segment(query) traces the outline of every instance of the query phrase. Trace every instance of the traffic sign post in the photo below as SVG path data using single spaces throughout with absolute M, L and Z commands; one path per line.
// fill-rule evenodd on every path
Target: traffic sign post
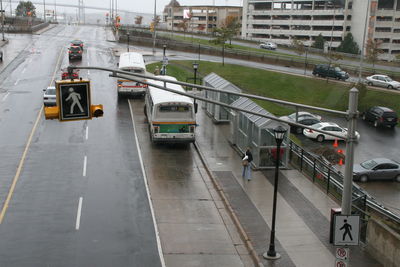
M 355 246 L 359 245 L 360 220 L 360 215 L 334 215 L 334 245 L 339 246 Z
M 65 81 L 56 81 L 57 99 L 58 106 L 60 111 L 59 118 L 60 121 L 69 121 L 76 120 L 91 119 L 91 109 L 90 86 L 90 80 L 67 80 Z
M 341 260 L 345 260 L 346 262 L 349 258 L 349 248 L 338 247 L 340 248 L 336 248 L 336 259 Z

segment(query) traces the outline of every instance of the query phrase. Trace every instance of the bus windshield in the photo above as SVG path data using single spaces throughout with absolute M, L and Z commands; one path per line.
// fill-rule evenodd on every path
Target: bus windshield
M 162 105 L 164 106 L 159 106 L 158 111 L 156 117 L 158 118 L 167 119 L 171 118 L 172 119 L 193 119 L 192 109 L 190 106 L 174 105 Z

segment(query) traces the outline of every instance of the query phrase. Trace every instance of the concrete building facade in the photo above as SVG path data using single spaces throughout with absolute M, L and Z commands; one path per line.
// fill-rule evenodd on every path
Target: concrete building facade
M 222 26 L 228 16 L 233 16 L 241 19 L 242 13 L 242 7 L 234 6 L 210 6 L 206 5 L 190 6 L 180 6 L 176 0 L 172 0 L 164 9 L 163 14 L 163 21 L 166 25 L 167 30 L 183 30 L 182 23 L 187 22 L 187 32 L 204 33 L 211 33 L 214 28 Z M 187 18 L 188 14 L 190 18 Z
M 385 52 L 379 56 L 384 59 L 391 60 L 400 52 L 400 0 L 243 0 L 242 38 L 260 41 L 271 41 L 280 44 L 290 45 L 294 37 L 304 42 L 307 46 L 311 45 L 320 33 L 328 46 L 334 49 L 339 46 L 347 32 L 351 32 L 360 49 L 370 38 L 382 42 L 379 48 Z

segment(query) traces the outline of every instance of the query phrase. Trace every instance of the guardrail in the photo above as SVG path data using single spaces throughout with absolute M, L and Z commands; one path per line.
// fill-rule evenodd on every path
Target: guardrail
M 340 203 L 343 190 L 343 174 L 335 168 L 325 159 L 306 151 L 301 147 L 290 140 L 289 149 L 290 147 L 289 156 L 289 160 L 292 165 L 308 177 L 315 183 L 325 189 L 327 194 L 334 196 Z M 353 195 L 353 209 L 358 210 L 362 210 L 369 215 L 375 214 L 400 226 L 400 215 L 394 213 L 386 208 L 355 183 L 353 183 L 352 193 Z M 365 199 L 365 207 L 361 207 L 356 203 L 361 199 Z

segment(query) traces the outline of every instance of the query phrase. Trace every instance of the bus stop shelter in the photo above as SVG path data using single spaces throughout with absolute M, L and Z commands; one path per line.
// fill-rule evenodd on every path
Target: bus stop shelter
M 232 92 L 241 93 L 242 90 L 233 84 L 221 77 L 214 73 L 212 73 L 203 78 L 203 85 L 206 86 L 226 91 L 228 93 L 213 92 L 214 91 L 203 90 L 203 96 L 208 99 L 224 103 L 230 105 L 240 97 L 233 95 L 229 94 L 228 92 Z M 207 114 L 212 118 L 214 122 L 229 122 L 229 109 L 220 106 L 212 103 L 205 102 L 203 101 L 202 107 L 205 109 Z
M 279 125 L 285 128 L 287 132 L 281 146 L 280 157 L 280 168 L 286 168 L 288 163 L 288 143 L 290 130 L 290 126 L 288 124 L 279 122 L 272 119 L 267 118 L 232 109 L 230 113 L 230 120 L 231 124 L 230 135 L 230 142 L 234 145 L 244 154 L 247 147 L 250 147 L 253 155 L 253 167 L 262 169 L 275 168 L 277 153 L 276 143 L 274 135 L 274 129 Z M 230 105 L 233 107 L 239 108 L 265 115 L 275 117 L 274 115 L 264 109 L 248 98 L 244 97 L 240 97 Z

